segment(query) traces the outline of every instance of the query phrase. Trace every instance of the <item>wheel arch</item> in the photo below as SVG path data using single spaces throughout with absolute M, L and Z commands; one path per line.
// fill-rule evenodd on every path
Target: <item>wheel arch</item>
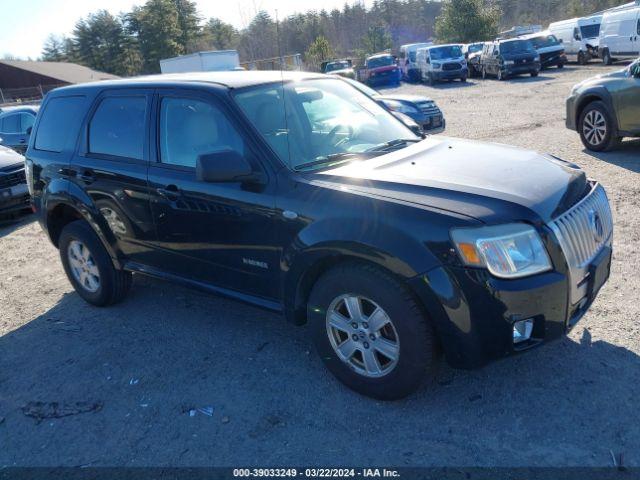
M 612 97 L 608 90 L 600 86 L 599 88 L 588 90 L 582 94 L 577 104 L 576 111 L 576 130 L 579 131 L 580 127 L 580 119 L 583 112 L 586 107 L 593 102 L 600 101 L 604 103 L 613 122 L 616 133 L 619 130 L 617 118 Z

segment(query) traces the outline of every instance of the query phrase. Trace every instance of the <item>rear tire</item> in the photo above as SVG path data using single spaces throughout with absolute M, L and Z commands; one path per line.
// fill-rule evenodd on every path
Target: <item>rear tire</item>
M 59 241 L 59 249 L 62 263 L 68 278 L 76 291 L 85 301 L 96 306 L 105 306 L 117 303 L 126 297 L 132 282 L 132 273 L 116 269 L 108 253 L 98 237 L 86 221 L 78 220 L 66 225 L 61 233 Z
M 578 124 L 578 129 L 583 145 L 589 150 L 600 152 L 612 150 L 620 143 L 620 139 L 615 131 L 615 126 L 612 118 L 605 104 L 600 101 L 594 101 L 587 105 L 580 114 Z
M 603 55 L 602 60 L 603 58 L 603 63 L 608 66 L 613 64 L 613 59 L 608 49 L 606 49 L 603 51 Z
M 307 307 L 310 326 L 316 347 L 322 360 L 330 371 L 346 386 L 364 395 L 383 400 L 391 400 L 403 398 L 416 390 L 424 379 L 426 372 L 432 380 L 435 375 L 439 351 L 436 337 L 421 307 L 410 291 L 390 274 L 372 265 L 354 262 L 340 265 L 330 270 L 319 279 L 312 290 Z M 398 355 L 392 360 L 394 352 Z
M 588 62 L 588 58 L 584 52 L 580 51 L 578 54 L 577 61 L 579 65 L 586 65 Z
M 531 77 L 535 77 L 534 78 L 539 76 L 539 71 L 532 71 L 531 73 Z

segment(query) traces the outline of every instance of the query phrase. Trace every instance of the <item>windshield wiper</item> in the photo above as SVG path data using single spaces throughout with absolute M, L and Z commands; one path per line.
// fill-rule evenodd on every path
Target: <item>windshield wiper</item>
M 371 157 L 374 152 L 367 151 L 358 153 L 350 152 L 346 152 L 336 153 L 320 157 L 315 160 L 298 165 L 294 167 L 294 170 L 299 171 L 310 167 L 327 164 L 336 163 L 343 163 L 355 159 L 359 159 Z
M 396 139 L 391 141 L 380 144 L 370 149 L 365 151 L 370 153 L 377 152 L 383 152 L 388 151 L 397 147 L 404 147 L 408 145 L 406 144 L 412 143 L 416 143 L 422 141 L 422 139 Z

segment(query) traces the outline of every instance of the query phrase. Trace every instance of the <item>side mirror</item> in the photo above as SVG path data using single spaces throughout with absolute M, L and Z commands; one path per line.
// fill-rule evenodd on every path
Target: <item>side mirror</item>
M 196 164 L 196 176 L 197 180 L 205 182 L 241 182 L 254 180 L 258 177 L 254 173 L 252 168 L 246 158 L 236 151 L 230 150 L 225 150 L 217 152 L 204 154 L 198 156 Z
M 575 40 L 580 41 L 581 39 L 580 35 L 579 34 L 575 34 L 574 37 Z
M 32 131 L 32 126 L 29 126 L 26 130 L 26 134 L 29 135 L 31 135 Z

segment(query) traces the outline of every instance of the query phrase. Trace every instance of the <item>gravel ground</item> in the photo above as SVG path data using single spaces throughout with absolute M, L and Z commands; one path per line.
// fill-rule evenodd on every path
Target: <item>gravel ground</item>
M 455 371 L 443 365 L 437 383 L 400 402 L 381 403 L 352 393 L 332 378 L 315 354 L 305 328 L 291 327 L 278 316 L 232 301 L 202 294 L 138 276 L 130 297 L 120 305 L 106 309 L 91 308 L 79 299 L 64 276 L 57 252 L 31 217 L 0 229 L 0 466 L 170 466 L 317 465 L 443 466 L 452 465 L 517 466 L 611 466 L 613 454 L 623 454 L 625 464 L 640 466 L 640 429 L 637 412 L 640 395 L 640 303 L 637 298 L 639 259 L 637 248 L 640 232 L 640 141 L 626 142 L 618 152 L 595 155 L 584 151 L 576 133 L 564 129 L 564 100 L 574 83 L 609 69 L 596 64 L 585 68 L 571 67 L 506 82 L 480 80 L 437 86 L 403 85 L 399 91 L 432 95 L 446 114 L 449 135 L 511 144 L 552 153 L 579 164 L 606 186 L 613 206 L 616 228 L 613 274 L 590 311 L 566 339 L 473 372 Z M 198 411 L 191 417 L 189 410 L 213 406 L 212 416 Z M 34 402 L 59 402 L 57 410 Z

